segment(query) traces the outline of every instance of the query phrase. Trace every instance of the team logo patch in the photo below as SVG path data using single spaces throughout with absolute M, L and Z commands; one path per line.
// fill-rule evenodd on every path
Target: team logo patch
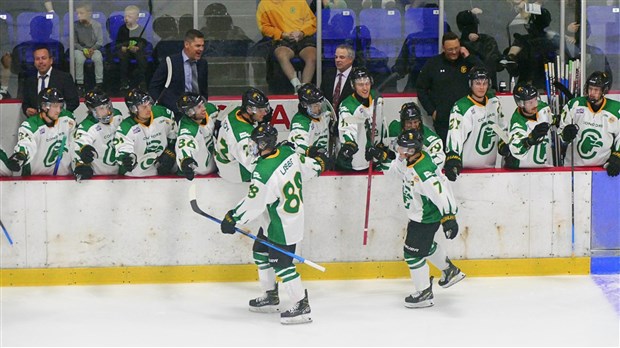
M 607 120 L 610 120 L 608 121 L 611 125 L 612 124 L 617 121 L 617 118 L 613 117 L 611 117 Z
M 40 134 L 44 134 L 45 132 L 45 128 L 40 128 L 39 132 Z
M 100 125 L 98 124 L 96 127 L 96 131 L 101 131 L 102 129 Z
M 131 131 L 135 134 L 140 132 L 140 129 L 136 127 L 137 128 L 135 128 Z
M 468 72 L 468 68 L 465 66 L 461 66 L 460 68 L 460 72 L 463 73 L 463 74 Z

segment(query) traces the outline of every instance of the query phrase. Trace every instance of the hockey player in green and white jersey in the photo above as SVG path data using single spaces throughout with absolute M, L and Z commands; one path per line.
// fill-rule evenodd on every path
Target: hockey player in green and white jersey
M 220 176 L 226 180 L 233 183 L 248 182 L 251 180 L 251 174 L 254 169 L 256 157 L 250 153 L 249 148 L 250 136 L 256 124 L 263 122 L 268 122 L 271 114 L 271 109 L 267 96 L 261 91 L 255 88 L 249 88 L 242 96 L 242 105 L 230 112 L 222 122 L 215 145 L 215 155 L 216 163 Z
M 493 94 L 488 92 L 491 81 L 490 75 L 485 67 L 473 67 L 469 73 L 469 82 L 471 91 L 469 95 L 458 100 L 454 105 L 451 111 L 446 146 L 445 174 L 450 181 L 455 181 L 463 168 L 494 168 L 497 157 L 497 151 L 498 137 L 492 128 L 496 125 L 505 130 L 506 123 L 503 116 L 499 99 Z
M 549 106 L 538 98 L 538 91 L 532 84 L 528 84 L 514 86 L 513 95 L 517 107 L 511 118 L 509 129 L 509 143 L 507 149 L 500 141 L 499 150 L 500 155 L 504 156 L 505 162 L 505 167 L 514 169 L 523 168 L 552 167 L 553 163 L 551 144 L 551 140 L 549 134 L 549 128 L 553 121 L 553 115 Z
M 400 120 L 395 120 L 390 123 L 388 129 L 389 137 L 391 140 L 389 141 L 391 148 L 395 150 L 397 137 L 404 131 L 414 129 L 419 131 L 423 137 L 423 145 L 422 150 L 430 155 L 431 158 L 439 170 L 443 169 L 445 159 L 445 155 L 443 143 L 440 137 L 430 128 L 423 124 L 421 111 L 418 105 L 414 102 L 409 102 L 401 105 L 400 116 Z
M 354 93 L 341 101 L 339 108 L 339 115 L 340 119 L 338 127 L 340 148 L 336 160 L 336 165 L 341 169 L 359 171 L 368 169 L 369 161 L 373 158 L 378 161 L 385 160 L 383 151 L 376 151 L 375 145 L 379 148 L 386 148 L 384 141 L 387 136 L 387 129 L 382 113 L 382 100 L 376 90 L 372 89 L 373 80 L 366 68 L 359 67 L 352 71 L 350 77 Z M 371 133 L 373 117 L 373 113 L 376 113 L 374 142 L 371 143 Z
M 69 111 L 64 109 L 64 98 L 57 88 L 45 88 L 39 94 L 39 114 L 27 118 L 18 129 L 18 141 L 11 156 L 8 161 L 8 167 L 14 172 L 21 172 L 21 176 L 34 175 L 53 175 L 56 169 L 56 175 L 69 175 L 71 171 L 70 165 L 69 146 L 70 136 L 74 129 L 76 124 L 73 114 Z M 57 161 L 60 154 L 61 159 L 57 167 Z
M 404 258 L 409 268 L 416 292 L 405 298 L 405 306 L 409 308 L 416 308 L 429 307 L 433 305 L 432 276 L 429 280 L 429 268 L 427 260 L 434 264 L 438 269 L 442 270 L 442 276 L 438 283 L 442 287 L 447 288 L 462 280 L 466 275 L 450 261 L 442 247 L 434 241 L 435 235 L 441 224 L 446 238 L 453 239 L 458 235 L 458 225 L 456 220 L 457 204 L 447 180 L 441 173 L 428 154 L 422 150 L 424 139 L 418 130 L 413 129 L 402 132 L 397 139 L 397 146 L 398 158 L 391 163 L 387 174 L 402 181 L 402 197 L 409 220 L 404 248 Z
M 72 149 L 71 154 L 73 171 L 77 180 L 91 179 L 93 175 L 116 175 L 119 171 L 119 167 L 116 161 L 116 154 L 114 146 L 114 137 L 117 129 L 123 119 L 121 112 L 114 108 L 108 95 L 99 89 L 96 89 L 88 92 L 85 96 L 85 104 L 88 110 L 87 116 L 77 127 L 73 134 Z
M 9 163 L 8 160 L 8 156 L 1 148 L 0 150 L 0 176 L 13 176 L 13 172 L 11 171 L 7 165 Z
M 177 128 L 172 111 L 160 105 L 153 105 L 153 99 L 145 92 L 137 88 L 130 90 L 124 99 L 131 116 L 123 120 L 116 132 L 114 141 L 117 159 L 121 167 L 121 172 L 128 176 L 140 177 L 170 174 L 174 172 L 175 160 L 174 146 L 177 135 Z
M 302 191 L 304 182 L 321 174 L 325 169 L 326 155 L 320 152 L 315 159 L 296 153 L 289 145 L 277 145 L 278 130 L 268 124 L 260 124 L 251 132 L 252 151 L 257 157 L 256 166 L 252 174 L 252 179 L 247 196 L 233 209 L 228 212 L 222 220 L 221 229 L 223 233 L 234 234 L 236 224 L 245 224 L 261 215 L 267 210 L 269 218 L 266 237 L 259 231 L 258 238 L 267 239 L 281 249 L 294 253 L 297 245 L 302 240 L 304 231 L 304 208 Z M 253 248 L 254 260 L 258 267 L 259 281 L 264 292 L 263 296 L 250 300 L 249 309 L 256 312 L 278 312 L 279 298 L 276 275 L 282 279 L 282 284 L 294 305 L 289 309 L 281 313 L 281 324 L 311 323 L 308 295 L 301 282 L 301 278 L 291 257 L 255 241 Z
M 298 96 L 299 102 L 298 111 L 292 118 L 288 140 L 295 145 L 296 152 L 312 157 L 316 156 L 318 152 L 328 153 L 329 133 L 329 125 L 330 119 L 327 113 L 323 113 L 323 107 L 325 100 L 323 93 L 317 87 L 310 83 L 301 86 L 298 90 Z
M 586 81 L 584 90 L 588 95 L 572 99 L 564 107 L 558 131 L 564 142 L 569 143 L 574 142 L 574 158 L 572 158 L 573 151 L 567 151 L 564 166 L 604 166 L 609 176 L 615 177 L 620 174 L 620 102 L 604 97 L 609 92 L 611 81 L 607 73 L 596 71 L 591 74 Z
M 219 112 L 218 108 L 212 103 L 208 103 L 204 97 L 195 93 L 187 92 L 178 99 L 177 106 L 184 116 L 180 119 L 178 135 L 176 142 L 176 158 L 178 167 L 181 173 L 189 180 L 193 180 L 195 174 L 203 175 L 215 172 L 216 168 L 214 157 L 213 138 Z

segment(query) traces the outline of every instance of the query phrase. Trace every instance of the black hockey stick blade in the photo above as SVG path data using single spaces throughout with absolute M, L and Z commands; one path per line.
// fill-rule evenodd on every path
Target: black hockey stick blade
M 572 99 L 575 97 L 573 93 L 571 93 L 569 89 L 564 85 L 558 81 L 554 81 L 553 83 L 554 87 L 555 87 L 563 93 L 568 99 Z

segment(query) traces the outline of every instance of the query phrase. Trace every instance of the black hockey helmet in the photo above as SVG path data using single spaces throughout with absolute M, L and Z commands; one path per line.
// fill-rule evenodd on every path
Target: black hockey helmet
M 422 123 L 422 116 L 421 111 L 418 105 L 414 102 L 410 102 L 403 104 L 401 108 L 400 113 L 401 126 L 403 126 L 404 122 L 408 120 L 418 120 Z
M 595 71 L 586 79 L 584 91 L 587 93 L 588 87 L 592 86 L 601 88 L 603 94 L 607 94 L 609 92 L 611 85 L 611 80 L 606 72 Z
M 468 76 L 469 76 L 469 85 L 471 89 L 471 87 L 474 80 L 485 79 L 490 83 L 491 81 L 489 72 L 485 67 L 479 66 L 475 66 L 470 69 Z
M 398 137 L 396 142 L 399 148 L 399 153 L 405 153 L 411 155 L 421 152 L 423 145 L 423 137 L 421 132 L 415 129 L 411 129 L 402 132 Z
M 109 123 L 112 115 L 113 106 L 109 97 L 107 94 L 99 89 L 94 89 L 85 94 L 85 104 L 91 114 L 98 119 L 103 123 Z M 106 115 L 100 116 L 96 109 L 103 106 L 107 109 L 106 111 Z
M 39 99 L 39 107 L 40 111 L 45 111 L 49 109 L 51 103 L 61 103 L 63 104 L 62 108 L 64 108 L 65 101 L 63 96 L 61 92 L 56 88 L 49 88 L 49 87 L 42 90 L 38 95 Z
M 205 98 L 201 95 L 191 92 L 186 92 L 178 99 L 176 104 L 178 109 L 190 118 L 194 118 L 196 114 L 195 107 L 206 103 Z
M 367 78 L 371 81 L 370 82 L 372 86 L 374 83 L 373 79 L 368 69 L 364 67 L 357 67 L 351 72 L 350 79 L 352 88 L 355 89 L 355 84 L 357 80 L 361 80 L 362 79 Z
M 298 98 L 300 103 L 303 107 L 307 107 L 310 105 L 324 101 L 324 96 L 321 90 L 311 83 L 307 83 L 299 87 L 298 94 Z
M 242 108 L 244 112 L 249 112 L 248 108 L 263 108 L 270 109 L 269 101 L 267 96 L 260 90 L 256 88 L 249 88 L 242 96 Z
M 125 103 L 128 109 L 131 113 L 136 114 L 138 110 L 138 106 L 147 103 L 154 104 L 153 98 L 149 94 L 142 90 L 138 88 L 132 88 L 128 93 L 125 98 Z
M 265 124 L 261 123 L 252 131 L 251 137 L 252 141 L 256 144 L 258 154 L 265 150 L 272 150 L 276 148 L 278 133 L 277 129 L 273 126 L 269 124 Z
M 538 90 L 532 85 L 528 83 L 524 84 L 520 84 L 516 85 L 513 91 L 513 97 L 518 107 L 523 108 L 525 102 L 534 98 L 538 98 Z

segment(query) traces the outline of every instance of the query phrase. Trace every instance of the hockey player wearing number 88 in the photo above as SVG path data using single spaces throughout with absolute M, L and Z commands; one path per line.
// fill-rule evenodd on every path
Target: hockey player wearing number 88
M 435 235 L 441 225 L 447 239 L 454 239 L 458 233 L 458 225 L 456 221 L 457 204 L 447 180 L 440 172 L 427 153 L 423 151 L 423 137 L 417 129 L 403 131 L 398 137 L 396 143 L 397 159 L 391 162 L 387 175 L 399 179 L 402 183 L 402 197 L 409 220 L 404 248 L 404 257 L 409 269 L 416 292 L 405 298 L 405 306 L 409 308 L 431 307 L 434 303 L 432 288 L 433 277 L 429 278 L 429 268 L 427 260 L 434 264 L 438 269 L 442 270 L 442 276 L 438 284 L 445 288 L 449 287 L 462 280 L 466 276 L 460 269 L 453 265 L 440 244 L 434 241 Z
M 615 177 L 620 174 L 620 102 L 604 97 L 611 87 L 611 81 L 607 73 L 596 71 L 591 74 L 586 81 L 584 89 L 587 95 L 572 99 L 564 106 L 558 131 L 561 135 L 564 142 L 568 143 L 575 142 L 574 158 L 570 158 L 572 151 L 567 151 L 564 166 L 604 166 L 609 176 Z
M 76 122 L 72 113 L 64 108 L 64 98 L 59 90 L 55 88 L 45 88 L 39 94 L 39 114 L 31 116 L 22 123 L 18 130 L 18 141 L 6 165 L 14 172 L 21 172 L 21 176 L 34 175 L 67 175 L 71 173 L 70 164 L 71 160 L 69 155 L 62 155 L 69 152 L 69 138 L 75 127 Z M 54 173 L 58 156 L 62 156 L 56 173 Z
M 298 111 L 292 118 L 289 136 L 289 141 L 297 146 L 295 148 L 298 153 L 313 157 L 319 152 L 328 153 L 329 129 L 330 114 L 323 106 L 327 103 L 320 89 L 309 83 L 301 86 L 298 90 L 298 96 L 299 102 Z
M 113 107 L 109 96 L 103 91 L 96 89 L 88 92 L 85 96 L 85 104 L 88 110 L 87 116 L 77 127 L 73 135 L 72 149 L 71 153 L 72 159 L 72 164 L 74 175 L 81 180 L 89 179 L 94 175 L 116 175 L 119 171 L 119 167 L 116 161 L 116 157 L 113 142 L 115 133 L 123 119 L 121 112 Z
M 208 103 L 204 97 L 195 93 L 187 92 L 178 99 L 177 104 L 178 109 L 183 113 L 183 117 L 179 120 L 179 129 L 176 144 L 176 152 L 177 164 L 180 171 L 188 180 L 193 180 L 195 174 L 203 175 L 211 173 L 215 171 L 216 167 L 213 155 L 213 139 L 217 118 L 219 111 L 215 105 Z
M 469 95 L 458 100 L 454 105 L 450 114 L 449 126 L 446 144 L 446 152 L 445 173 L 450 181 L 455 181 L 463 168 L 494 168 L 496 163 L 498 138 L 493 129 L 493 124 L 497 124 L 503 130 L 506 126 L 499 99 L 493 94 L 488 92 L 491 81 L 490 75 L 486 68 L 474 66 L 469 73 L 469 79 L 470 91 Z
M 223 233 L 234 234 L 236 224 L 245 224 L 263 214 L 267 210 L 269 218 L 266 236 L 260 231 L 257 237 L 267 240 L 281 249 L 294 253 L 297 245 L 302 240 L 304 231 L 304 210 L 302 188 L 305 181 L 318 176 L 325 170 L 325 154 L 320 154 L 314 159 L 297 153 L 287 145 L 277 146 L 277 130 L 269 124 L 260 124 L 252 131 L 250 145 L 254 154 L 258 157 L 247 196 L 233 209 L 228 212 L 222 220 L 221 229 Z M 292 258 L 277 250 L 267 248 L 263 243 L 255 242 L 253 248 L 254 260 L 258 267 L 258 278 L 265 295 L 249 301 L 249 310 L 257 312 L 278 312 L 279 298 L 276 275 L 282 279 L 282 283 L 294 306 L 281 314 L 281 324 L 294 324 L 311 322 L 307 291 L 303 287 Z
M 126 118 L 120 125 L 116 132 L 114 142 L 117 155 L 117 161 L 121 167 L 121 172 L 128 176 L 134 176 L 139 177 L 171 174 L 175 166 L 175 158 L 174 147 L 177 134 L 177 128 L 172 111 L 160 105 L 153 105 L 153 98 L 141 89 L 135 88 L 128 92 L 125 101 L 131 117 Z

